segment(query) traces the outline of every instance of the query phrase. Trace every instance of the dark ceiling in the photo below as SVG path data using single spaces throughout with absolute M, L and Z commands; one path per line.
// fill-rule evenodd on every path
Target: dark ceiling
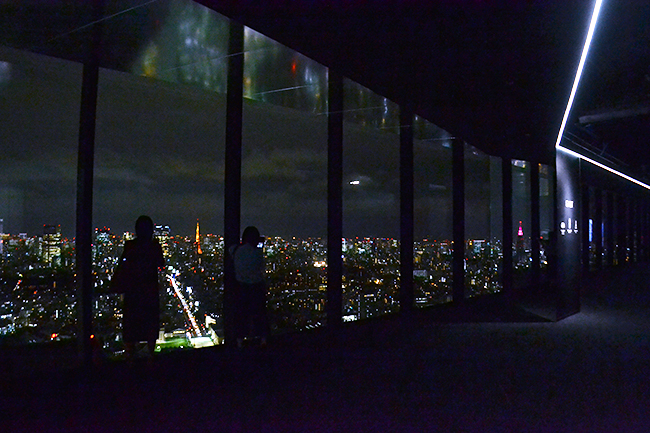
M 420 1 L 398 0 L 371 1 L 293 0 L 263 2 L 248 0 L 200 0 L 206 5 L 303 53 L 401 104 L 410 103 L 417 113 L 478 147 L 495 154 L 542 161 L 550 161 L 585 39 L 594 3 L 585 0 L 491 1 Z M 650 163 L 650 152 L 646 152 L 645 140 L 650 131 L 648 110 L 650 97 L 650 1 L 605 0 L 588 60 L 569 123 L 593 139 L 592 145 L 634 166 Z

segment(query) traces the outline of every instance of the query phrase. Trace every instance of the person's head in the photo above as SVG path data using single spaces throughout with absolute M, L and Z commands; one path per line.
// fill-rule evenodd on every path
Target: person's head
M 143 240 L 148 240 L 152 239 L 153 233 L 153 222 L 151 218 L 147 216 L 143 215 L 136 220 L 135 229 L 136 235 L 138 239 Z
M 253 246 L 257 246 L 261 239 L 260 232 L 255 226 L 249 226 L 244 229 L 242 236 L 242 243 L 253 245 Z

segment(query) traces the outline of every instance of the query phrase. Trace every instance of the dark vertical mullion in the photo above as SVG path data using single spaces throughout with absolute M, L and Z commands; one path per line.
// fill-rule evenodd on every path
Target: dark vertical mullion
M 633 256 L 633 260 L 635 263 L 639 261 L 640 246 L 639 243 L 639 200 L 635 193 L 632 200 L 632 236 Z
M 639 262 L 646 262 L 646 252 L 647 254 L 646 245 L 646 234 L 645 236 L 646 228 L 646 220 L 648 212 L 646 205 L 645 199 L 641 196 L 639 199 Z
M 531 268 L 532 285 L 537 286 L 539 282 L 541 273 L 540 264 L 540 182 L 539 178 L 540 172 L 538 163 L 531 163 L 531 260 Z
M 603 191 L 599 189 L 594 190 L 595 208 L 595 214 L 593 218 L 592 234 L 595 245 L 595 261 L 596 269 L 601 269 L 603 261 L 603 240 L 602 236 L 603 212 Z M 584 229 L 588 230 L 588 226 Z
M 644 207 L 643 198 L 639 197 L 637 200 L 637 226 L 636 230 L 637 234 L 637 262 L 644 262 L 644 247 L 643 242 L 644 214 Z
M 630 263 L 630 205 L 631 197 L 624 192 L 624 205 L 622 210 L 623 214 L 624 233 L 623 237 L 624 251 L 624 259 L 626 263 Z
M 228 248 L 239 242 L 241 202 L 241 171 L 242 149 L 242 124 L 243 104 L 244 32 L 242 24 L 230 21 L 227 96 L 225 164 L 224 195 L 224 246 L 225 250 L 224 257 L 227 265 Z M 230 266 L 224 266 L 224 327 L 226 344 L 231 345 L 234 341 L 234 296 L 235 284 L 234 269 Z
M 578 234 L 580 237 L 582 270 L 585 275 L 590 271 L 590 248 L 588 227 L 590 216 L 590 188 L 586 183 L 582 183 L 581 186 L 580 209 L 579 217 Z M 576 224 L 573 221 L 572 224 Z
M 81 96 L 78 153 L 77 181 L 76 226 L 76 251 L 78 315 L 79 319 L 79 348 L 82 361 L 85 367 L 92 364 L 92 346 L 91 342 L 92 328 L 92 306 L 93 288 L 92 265 L 92 223 L 94 156 L 97 101 L 99 70 L 99 59 L 101 31 L 101 24 L 97 23 L 92 26 L 90 43 L 83 67 L 82 87 Z M 100 18 L 103 7 L 102 2 L 95 2 L 93 13 L 96 19 Z
M 414 308 L 413 250 L 414 234 L 414 160 L 413 137 L 413 113 L 410 107 L 402 106 L 400 110 L 400 241 L 400 308 L 402 313 L 410 313 Z
M 605 222 L 606 244 L 607 253 L 606 256 L 606 263 L 607 267 L 611 267 L 614 263 L 614 253 L 615 241 L 613 233 L 614 223 L 613 193 L 611 191 L 607 191 L 605 197 L 606 202 L 605 205 L 606 213 L 607 217 Z
M 645 199 L 641 202 L 643 206 L 641 214 L 642 220 L 642 226 L 643 228 L 641 232 L 642 233 L 643 251 L 643 261 L 646 262 L 650 259 L 650 249 L 648 244 L 650 241 L 649 232 L 650 226 L 649 222 L 650 218 L 650 206 L 648 206 L 648 199 Z
M 617 238 L 618 246 L 617 255 L 618 265 L 622 265 L 625 264 L 626 260 L 627 251 L 625 239 L 627 235 L 627 222 L 625 209 L 626 203 L 625 196 L 617 193 L 617 210 L 616 208 L 617 216 Z
M 327 320 L 327 326 L 334 327 L 340 325 L 342 318 L 342 286 L 343 264 L 342 260 L 343 214 L 342 184 L 343 170 L 343 116 L 344 102 L 343 79 L 341 75 L 330 70 L 328 82 L 328 224 L 328 250 Z
M 464 266 L 465 260 L 465 184 L 464 161 L 464 149 L 465 145 L 463 141 L 459 139 L 454 139 L 452 144 L 453 182 L 453 240 L 454 244 L 453 253 L 453 299 L 454 303 L 460 303 L 464 302 L 465 296 Z
M 630 196 L 629 208 L 629 235 L 630 257 L 630 262 L 635 264 L 637 256 L 637 245 L 636 240 L 637 226 L 636 203 L 636 196 Z
M 502 283 L 504 296 L 507 301 L 514 302 L 514 297 L 512 289 L 513 265 L 513 259 L 512 255 L 513 241 L 512 212 L 512 161 L 508 158 L 502 158 L 502 189 L 503 193 L 502 210 L 503 219 L 502 224 L 502 252 L 503 256 L 502 269 Z
M 637 200 L 637 240 L 638 248 L 637 259 L 640 263 L 645 261 L 644 231 L 645 223 L 644 217 L 645 213 L 644 202 L 642 195 Z
M 641 262 L 648 262 L 648 200 L 644 198 L 645 199 L 641 199 L 641 207 L 640 211 L 641 221 L 641 228 L 640 226 L 641 235 L 639 236 L 641 244 Z

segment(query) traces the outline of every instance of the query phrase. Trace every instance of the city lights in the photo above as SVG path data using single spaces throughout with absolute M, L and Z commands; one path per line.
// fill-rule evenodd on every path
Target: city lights
M 56 246 L 61 250 L 62 261 L 44 262 L 38 253 L 42 237 L 8 235 L 8 247 L 2 259 L 14 273 L 4 273 L 3 277 L 14 290 L 8 291 L 0 301 L 0 335 L 26 344 L 75 338 L 77 330 L 77 306 L 74 279 L 74 242 L 63 237 Z M 161 272 L 161 333 L 156 345 L 158 351 L 223 344 L 223 237 L 207 234 L 200 236 L 202 254 L 198 254 L 195 236 L 175 236 L 167 226 L 158 226 L 168 246 L 167 265 Z M 322 239 L 269 237 L 264 247 L 267 265 L 268 296 L 267 303 L 273 332 L 297 331 L 322 326 L 326 320 L 327 284 L 327 247 Z M 400 242 L 393 238 L 342 238 L 344 246 L 343 316 L 348 320 L 361 320 L 399 311 L 400 269 Z M 97 330 L 97 344 L 114 356 L 122 356 L 121 325 L 122 316 L 121 296 L 106 291 L 126 237 L 113 235 L 109 228 L 96 229 L 93 244 L 93 272 L 95 281 L 94 324 Z M 414 271 L 417 305 L 421 307 L 447 302 L 452 299 L 452 243 L 447 240 L 415 242 L 414 246 L 417 258 Z M 497 274 L 502 256 L 499 241 L 467 240 L 466 275 L 471 283 L 468 296 L 499 292 L 501 288 Z

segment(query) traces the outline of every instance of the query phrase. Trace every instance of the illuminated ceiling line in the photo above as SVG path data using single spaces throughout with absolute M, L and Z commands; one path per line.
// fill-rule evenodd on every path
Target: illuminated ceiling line
M 336 111 L 329 111 L 321 113 L 318 114 L 320 115 L 349 113 L 353 112 L 362 111 L 373 110 L 383 108 L 382 106 L 378 106 L 374 107 L 366 107 L 362 108 L 348 109 Z
M 253 53 L 261 51 L 267 51 L 269 48 L 258 48 L 260 49 L 248 50 L 225 55 L 214 57 L 209 57 L 207 56 L 203 59 L 177 66 L 165 69 L 160 72 L 166 72 L 184 68 L 186 67 L 204 63 L 209 62 L 213 62 L 225 59 L 232 57 L 244 55 L 249 53 Z
M 556 142 L 556 148 L 560 147 L 560 143 L 562 139 L 563 134 L 574 99 L 582 73 L 593 35 L 603 0 L 596 0 L 596 3 L 592 15 L 587 37 L 584 44 L 582 53 L 570 95 L 561 125 Z
M 304 85 L 288 87 L 282 88 L 266 91 L 256 93 L 252 95 L 253 97 L 267 94 L 283 92 L 300 89 L 302 88 L 315 87 L 319 85 L 317 84 L 311 84 L 309 85 Z
M 579 153 L 561 146 L 557 146 L 557 149 L 568 154 L 573 156 L 584 160 L 590 163 L 608 171 L 625 179 L 643 187 L 650 190 L 650 185 L 646 184 L 627 175 L 603 164 L 596 161 Z
M 621 177 L 638 185 L 650 190 L 650 185 L 644 183 L 606 165 L 596 161 L 578 152 L 569 149 L 560 145 L 568 118 L 583 70 L 587 55 L 593 36 L 603 0 L 597 0 L 594 7 L 586 40 L 583 49 L 579 65 L 576 74 L 573 85 L 556 142 L 556 149 L 578 158 L 582 159 L 594 165 Z
M 103 17 L 99 19 L 69 31 L 65 32 L 54 37 L 48 40 L 48 43 L 71 34 L 78 32 L 94 25 L 113 18 L 123 14 L 145 6 L 158 1 L 159 0 L 150 0 L 143 3 L 123 10 L 108 16 Z

